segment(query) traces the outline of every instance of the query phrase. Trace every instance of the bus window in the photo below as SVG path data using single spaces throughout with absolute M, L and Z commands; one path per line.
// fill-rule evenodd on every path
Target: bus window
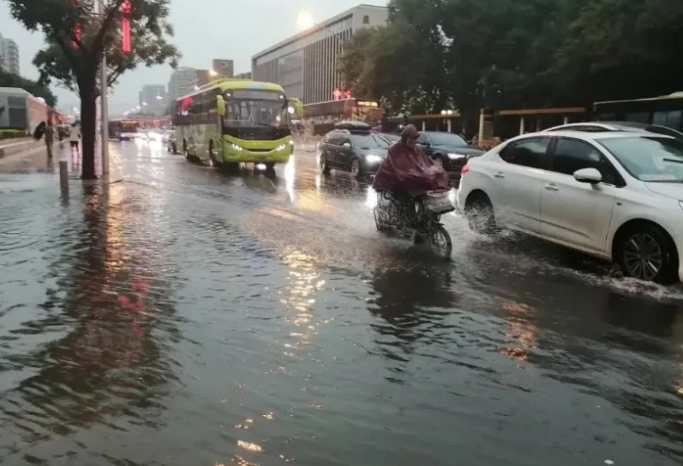
M 642 112 L 638 113 L 627 113 L 624 120 L 628 121 L 642 123 L 649 123 L 649 113 L 645 112 Z
M 677 130 L 681 130 L 682 111 L 661 111 L 659 112 L 655 112 L 653 116 L 653 124 L 657 125 L 664 126 Z

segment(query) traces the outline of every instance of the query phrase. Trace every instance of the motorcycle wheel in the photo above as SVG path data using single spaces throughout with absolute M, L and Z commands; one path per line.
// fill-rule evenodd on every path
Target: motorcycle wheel
M 450 260 L 452 252 L 452 241 L 450 236 L 446 229 L 441 225 L 438 225 L 429 235 L 425 235 L 429 244 L 437 255 L 445 260 Z

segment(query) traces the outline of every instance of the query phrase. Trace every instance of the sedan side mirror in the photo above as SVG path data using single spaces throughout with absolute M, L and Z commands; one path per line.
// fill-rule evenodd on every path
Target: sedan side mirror
M 573 175 L 577 182 L 595 184 L 602 182 L 602 175 L 597 169 L 593 168 L 585 168 L 576 171 Z
M 347 143 L 343 143 L 343 147 L 346 148 L 350 148 L 352 147 L 350 143 L 346 142 Z

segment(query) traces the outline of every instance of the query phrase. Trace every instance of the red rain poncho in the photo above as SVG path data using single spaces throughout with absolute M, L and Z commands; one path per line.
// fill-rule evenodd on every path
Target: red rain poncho
M 419 196 L 429 191 L 450 190 L 449 176 L 442 166 L 425 155 L 419 145 L 412 149 L 402 142 L 398 142 L 391 146 L 386 157 L 375 174 L 373 189 L 395 192 L 406 192 L 414 196 Z

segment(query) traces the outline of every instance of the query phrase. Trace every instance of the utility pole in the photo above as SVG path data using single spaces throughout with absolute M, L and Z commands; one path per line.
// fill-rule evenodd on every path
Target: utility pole
M 100 69 L 100 87 L 101 127 L 101 158 L 103 175 L 108 175 L 109 171 L 108 142 L 109 138 L 108 131 L 108 99 L 107 66 L 105 53 L 103 53 Z M 101 20 L 103 22 L 106 12 L 104 0 L 98 0 L 96 3 Z

